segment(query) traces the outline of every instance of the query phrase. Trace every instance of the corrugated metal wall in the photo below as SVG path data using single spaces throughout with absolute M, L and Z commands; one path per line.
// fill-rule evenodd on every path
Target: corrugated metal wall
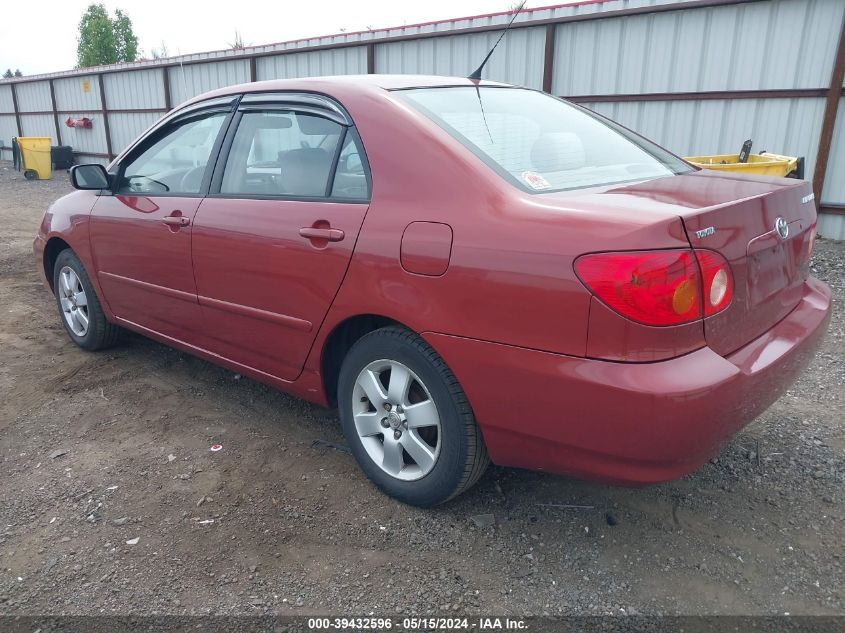
M 515 22 L 568 19 L 547 28 L 546 24 L 517 28 L 509 34 L 484 70 L 487 78 L 543 89 L 547 32 L 552 34 L 553 50 L 550 92 L 572 98 L 683 155 L 736 151 L 745 139 L 754 139 L 754 149 L 806 156 L 806 177 L 812 178 L 825 112 L 825 98 L 832 74 L 836 48 L 845 15 L 844 0 L 738 0 L 734 3 L 699 6 L 701 0 L 613 0 L 526 10 Z M 250 81 L 253 70 L 255 79 L 366 73 L 426 73 L 464 76 L 475 68 L 502 30 L 447 34 L 464 29 L 483 29 L 505 25 L 511 15 L 503 13 L 357 33 L 346 33 L 254 47 L 241 51 L 224 50 L 81 71 L 69 71 L 15 82 L 22 134 L 48 135 L 101 162 L 118 153 L 171 106 L 214 88 Z M 845 99 L 840 104 L 821 201 L 827 205 L 845 205 Z M 0 82 L 0 140 L 8 147 L 17 130 L 10 84 Z M 821 217 L 819 227 L 825 235 L 845 240 L 845 215 Z M 62 122 L 69 117 L 89 116 L 95 123 L 92 130 L 67 128 Z M 53 87 L 60 125 L 57 131 L 51 111 L 50 79 Z M 631 10 L 672 4 L 672 10 L 631 14 Z M 803 91 L 803 94 L 758 95 L 748 91 Z M 109 111 L 110 147 L 107 142 L 102 107 Z M 105 94 L 100 96 L 100 70 Z
M 54 80 L 54 90 L 57 109 L 61 111 L 68 110 L 99 110 L 101 106 L 101 99 L 99 83 L 96 77 L 80 77 Z M 50 110 L 49 105 L 46 109 Z
M 55 137 L 55 128 L 54 119 L 51 114 L 23 114 L 21 118 L 22 136 Z
M 12 95 L 12 90 L 10 85 L 0 85 L 0 112 L 12 112 L 14 111 Z
M 555 64 L 553 93 L 564 96 L 817 88 L 829 85 L 845 4 L 839 0 L 778 0 L 665 13 L 624 17 L 562 25 L 556 28 L 556 54 L 561 63 Z
M 20 112 L 35 112 L 52 111 L 52 105 L 48 80 L 37 82 L 17 84 L 16 89 L 18 104 L 18 108 Z
M 256 78 L 259 80 L 319 76 L 354 74 L 363 74 L 367 73 L 366 48 L 362 46 L 348 48 L 344 48 L 280 55 L 257 59 L 256 64 Z
M 588 103 L 582 104 L 651 139 L 674 152 L 684 156 L 738 152 L 746 139 L 753 139 L 753 152 L 766 151 L 806 157 L 805 174 L 812 177 L 825 102 L 819 99 L 726 99 L 695 101 L 665 101 L 609 103 Z
M 10 147 L 12 138 L 17 135 L 17 131 L 16 122 L 13 114 L 7 114 L 14 112 L 14 106 L 12 96 L 12 90 L 10 85 L 4 85 L 0 84 L 0 147 Z M 3 152 L 0 152 L 0 158 L 4 158 Z
M 106 145 L 105 128 L 103 121 L 103 117 L 101 111 L 76 111 L 63 116 L 76 119 L 86 117 L 92 119 L 92 129 L 62 127 L 61 132 L 63 144 L 72 146 L 75 151 L 96 153 L 100 153 Z
M 832 141 L 832 147 L 822 197 L 823 201 L 830 204 L 845 204 L 845 98 L 841 98 L 839 103 L 837 119 Z M 845 239 L 845 215 L 822 215 L 819 219 L 819 230 L 821 235 L 827 236 L 837 239 Z
M 4 116 L 0 116 L 0 147 L 11 148 L 11 139 L 17 135 L 17 131 L 15 119 L 12 117 Z M 10 154 L 6 153 L 6 155 L 0 157 L 1 158 L 8 158 Z
M 143 132 L 157 121 L 162 116 L 158 113 L 138 112 L 132 113 L 115 113 L 110 115 L 110 128 L 112 140 L 112 144 L 116 152 L 119 152 L 133 141 Z
M 249 82 L 249 63 L 245 60 L 238 60 L 181 66 L 176 66 L 169 69 L 172 104 L 178 104 L 199 94 L 218 88 L 241 83 Z
M 433 39 L 404 41 L 379 45 L 376 49 L 376 68 L 382 73 L 413 73 L 466 76 L 476 68 L 501 34 L 497 30 L 486 33 L 441 37 Z M 485 78 L 526 86 L 537 89 L 542 88 L 544 56 L 545 28 L 540 27 L 516 29 L 505 38 L 485 68 Z
M 825 181 L 825 192 L 824 199 L 845 203 L 845 99 L 840 100 L 836 125 L 833 137 L 832 145 L 833 149 L 828 166 L 828 177 Z
M 165 69 L 155 69 L 124 73 L 107 74 L 103 76 L 106 96 L 106 104 L 109 109 L 144 109 L 165 108 L 166 104 L 162 78 Z

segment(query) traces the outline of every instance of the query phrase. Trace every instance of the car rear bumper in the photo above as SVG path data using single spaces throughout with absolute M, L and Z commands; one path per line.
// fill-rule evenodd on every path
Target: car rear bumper
M 640 485 L 672 480 L 695 470 L 712 456 L 721 442 L 766 410 L 796 378 L 815 353 L 825 333 L 830 314 L 830 289 L 814 277 L 805 284 L 802 300 L 790 314 L 763 335 L 725 358 L 706 347 L 667 361 L 648 363 L 619 363 L 566 356 L 429 332 L 425 336 L 456 374 L 469 399 L 480 426 L 492 460 L 499 465 L 542 470 L 626 485 Z

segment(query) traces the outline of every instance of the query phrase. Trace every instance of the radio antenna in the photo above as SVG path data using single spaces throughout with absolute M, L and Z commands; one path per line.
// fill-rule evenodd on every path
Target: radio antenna
M 468 79 L 477 81 L 481 81 L 482 70 L 492 55 L 494 51 L 503 38 L 511 27 L 515 19 L 528 0 L 523 0 L 515 10 L 508 24 L 486 56 L 478 68 L 468 76 Z

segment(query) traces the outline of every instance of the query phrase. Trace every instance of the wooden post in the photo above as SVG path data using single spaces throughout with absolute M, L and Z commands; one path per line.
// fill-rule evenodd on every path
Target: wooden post
M 56 103 L 54 84 L 53 79 L 49 79 L 49 84 L 51 103 L 53 112 L 56 135 L 56 142 L 58 146 L 62 145 L 62 140 L 58 110 Z
M 110 128 L 105 93 L 103 75 L 101 72 L 98 76 L 98 82 L 100 94 L 101 107 L 106 143 L 106 151 L 111 161 L 115 156 L 113 152 L 110 132 Z
M 821 202 L 821 197 L 831 149 L 832 139 L 836 123 L 837 115 L 845 74 L 845 16 L 844 16 L 836 53 L 835 60 L 830 83 L 826 98 L 826 102 L 820 135 L 813 180 L 813 191 L 815 195 L 817 209 Z
M 257 63 L 255 57 L 249 57 L 249 72 L 250 82 L 257 82 Z
M 549 24 L 546 26 L 543 77 L 542 90 L 547 93 L 552 94 L 552 89 L 554 62 L 555 48 L 556 24 Z
M 162 74 L 162 84 L 164 97 L 164 101 L 165 107 L 168 112 L 172 109 L 170 89 L 169 70 L 170 66 L 166 66 L 161 68 Z
M 10 84 L 15 118 L 16 123 L 17 135 L 19 137 L 23 135 L 20 114 L 17 97 L 16 90 L 16 86 L 15 82 Z
M 366 60 L 367 74 L 375 74 L 375 45 L 373 42 L 369 42 L 366 46 Z

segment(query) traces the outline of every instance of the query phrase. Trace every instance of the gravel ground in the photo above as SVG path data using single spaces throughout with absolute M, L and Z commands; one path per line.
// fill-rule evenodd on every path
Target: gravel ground
M 674 483 L 636 490 L 615 488 L 530 472 L 491 468 L 476 488 L 442 508 L 421 511 L 389 500 L 369 485 L 348 454 L 313 442 L 343 442 L 336 415 L 141 337 L 128 334 L 116 349 L 94 355 L 77 349 L 62 331 L 53 301 L 38 281 L 30 243 L 47 203 L 70 190 L 63 173 L 46 182 L 28 182 L 0 162 L 0 610 L 0 614 L 431 614 L 435 613 L 598 614 L 845 614 L 843 499 L 845 436 L 843 429 L 845 244 L 818 240 L 813 269 L 834 288 L 835 312 L 824 347 L 800 380 L 773 407 L 731 441 L 702 470 Z M 566 509 L 543 504 L 589 506 Z

